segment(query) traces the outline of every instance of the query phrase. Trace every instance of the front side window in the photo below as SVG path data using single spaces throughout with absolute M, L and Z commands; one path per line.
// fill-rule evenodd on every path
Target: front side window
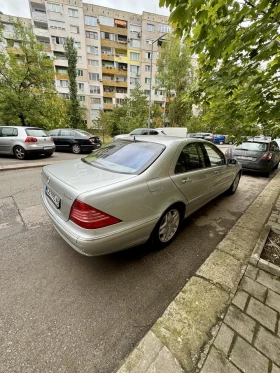
M 64 137 L 68 136 L 67 137 L 71 136 L 71 131 L 69 130 L 61 130 L 60 135 L 61 136 L 66 136 Z
M 98 150 L 97 150 L 83 159 L 83 161 L 96 167 L 104 169 L 112 172 L 128 174 L 139 174 L 151 165 L 165 149 L 164 145 L 153 143 L 124 141 L 122 140 L 118 140 Z
M 196 170 L 206 167 L 205 166 L 203 154 L 201 147 L 197 144 L 193 143 L 194 144 L 189 144 L 184 147 L 177 161 L 175 168 L 175 174 L 178 174 Z
M 205 156 L 206 165 L 207 167 L 211 167 L 220 166 L 226 164 L 225 157 L 223 153 L 217 148 L 209 144 L 203 144 L 204 147 L 206 151 Z

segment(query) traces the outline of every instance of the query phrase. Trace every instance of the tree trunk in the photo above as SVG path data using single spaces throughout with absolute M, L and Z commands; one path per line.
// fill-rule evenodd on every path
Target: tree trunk
M 19 114 L 19 116 L 21 123 L 22 126 L 26 126 L 26 124 L 25 119 L 23 114 Z

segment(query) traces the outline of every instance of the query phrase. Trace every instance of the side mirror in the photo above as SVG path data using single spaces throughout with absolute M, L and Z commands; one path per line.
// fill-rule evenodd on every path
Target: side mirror
M 228 159 L 227 160 L 227 164 L 229 164 L 236 165 L 237 163 L 236 159 L 230 158 Z

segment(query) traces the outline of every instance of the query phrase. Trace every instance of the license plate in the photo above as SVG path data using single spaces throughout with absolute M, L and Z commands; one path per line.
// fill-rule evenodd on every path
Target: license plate
M 61 205 L 61 198 L 54 193 L 53 193 L 46 185 L 45 192 L 47 196 L 52 202 L 56 207 L 58 209 L 60 209 Z
M 52 146 L 48 146 L 43 148 L 45 149 L 43 150 L 48 150 L 52 149 Z
M 246 160 L 251 161 L 255 159 L 252 157 L 242 156 L 238 156 L 238 159 Z

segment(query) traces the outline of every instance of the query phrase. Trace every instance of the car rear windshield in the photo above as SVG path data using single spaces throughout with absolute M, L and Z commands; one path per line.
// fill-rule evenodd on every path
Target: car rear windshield
M 39 137 L 48 137 L 47 133 L 42 129 L 26 128 L 25 130 L 28 136 Z
M 236 149 L 241 150 L 256 151 L 263 152 L 268 150 L 268 143 L 258 142 L 243 142 L 243 143 L 237 146 Z
M 145 142 L 133 142 L 121 140 L 118 140 L 102 148 L 95 151 L 83 159 L 83 161 L 92 165 L 112 172 L 128 174 L 139 174 L 149 167 L 165 149 L 165 146 L 161 144 Z

